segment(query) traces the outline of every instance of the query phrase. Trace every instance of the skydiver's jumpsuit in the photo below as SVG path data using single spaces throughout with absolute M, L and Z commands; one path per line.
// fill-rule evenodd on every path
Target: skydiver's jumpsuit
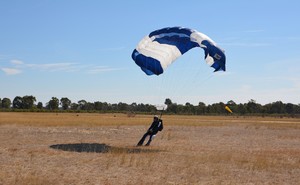
M 153 122 L 147 131 L 143 136 L 139 142 L 138 142 L 137 146 L 139 146 L 143 145 L 143 144 L 145 140 L 148 135 L 150 136 L 148 141 L 146 145 L 147 146 L 149 146 L 151 142 L 157 133 L 163 129 L 163 121 L 160 119 L 156 118 L 155 117 Z

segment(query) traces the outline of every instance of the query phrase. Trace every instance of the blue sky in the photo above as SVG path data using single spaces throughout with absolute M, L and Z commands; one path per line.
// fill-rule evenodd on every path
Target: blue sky
M 294 0 L 262 0 L 242 1 L 238 0 L 216 1 L 189 0 L 181 1 L 154 0 L 150 1 L 134 0 L 127 1 L 115 0 L 106 1 L 90 0 L 86 1 L 72 0 L 0 0 L 0 98 L 8 97 L 12 100 L 16 96 L 34 95 L 38 101 L 45 103 L 53 97 L 69 97 L 73 103 L 83 99 L 91 102 L 98 101 L 113 103 L 123 102 L 128 103 L 139 103 L 162 104 L 166 98 L 170 98 L 173 102 L 185 104 L 187 102 L 194 104 L 201 102 L 208 104 L 232 101 L 238 103 L 245 103 L 252 99 L 258 103 L 265 104 L 277 101 L 300 104 L 300 36 L 299 11 L 300 1 Z M 194 48 L 180 58 L 173 64 L 160 76 L 146 76 L 134 62 L 131 58 L 131 53 L 141 39 L 152 31 L 158 29 L 172 26 L 179 26 L 191 28 L 204 33 L 214 40 L 219 46 L 225 50 L 227 59 L 227 71 L 223 73 L 213 73 L 213 69 L 205 64 L 203 50 L 199 48 Z

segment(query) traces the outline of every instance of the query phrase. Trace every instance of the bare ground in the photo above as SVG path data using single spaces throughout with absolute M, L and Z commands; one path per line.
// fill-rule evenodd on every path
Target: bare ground
M 134 147 L 151 122 L 151 116 L 139 116 L 132 118 L 118 115 L 80 114 L 61 117 L 38 115 L 29 113 L 24 115 L 20 113 L 0 113 L 0 184 L 44 184 L 173 184 L 295 184 L 299 184 L 300 180 L 300 120 L 294 119 L 219 117 L 190 117 L 170 116 L 164 117 L 165 123 L 165 129 L 157 135 L 150 147 Z M 62 150 L 51 146 L 65 146 L 69 151 Z M 110 150 L 104 152 L 100 150 L 102 146 L 108 146 Z M 48 122 L 40 123 L 45 118 Z M 80 148 L 80 151 L 74 149 L 75 146 Z M 79 120 L 78 124 L 71 124 Z M 65 121 L 65 125 L 60 123 Z

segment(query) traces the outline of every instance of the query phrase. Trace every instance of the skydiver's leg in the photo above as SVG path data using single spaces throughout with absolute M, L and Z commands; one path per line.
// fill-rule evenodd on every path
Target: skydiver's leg
M 143 144 L 145 140 L 148 135 L 148 132 L 146 132 L 138 143 L 137 146 L 139 146 L 143 145 Z
M 150 135 L 149 139 L 146 145 L 144 146 L 149 146 L 151 142 L 154 138 L 156 135 Z

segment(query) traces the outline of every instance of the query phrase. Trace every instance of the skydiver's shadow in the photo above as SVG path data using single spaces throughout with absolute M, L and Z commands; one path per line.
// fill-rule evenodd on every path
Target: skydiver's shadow
M 151 153 L 160 152 L 160 150 L 147 149 L 135 148 L 128 148 L 114 147 L 107 145 L 103 143 L 102 144 L 96 143 L 76 143 L 72 144 L 58 144 L 52 145 L 49 147 L 55 149 L 60 150 L 74 152 L 78 152 L 102 153 Z

